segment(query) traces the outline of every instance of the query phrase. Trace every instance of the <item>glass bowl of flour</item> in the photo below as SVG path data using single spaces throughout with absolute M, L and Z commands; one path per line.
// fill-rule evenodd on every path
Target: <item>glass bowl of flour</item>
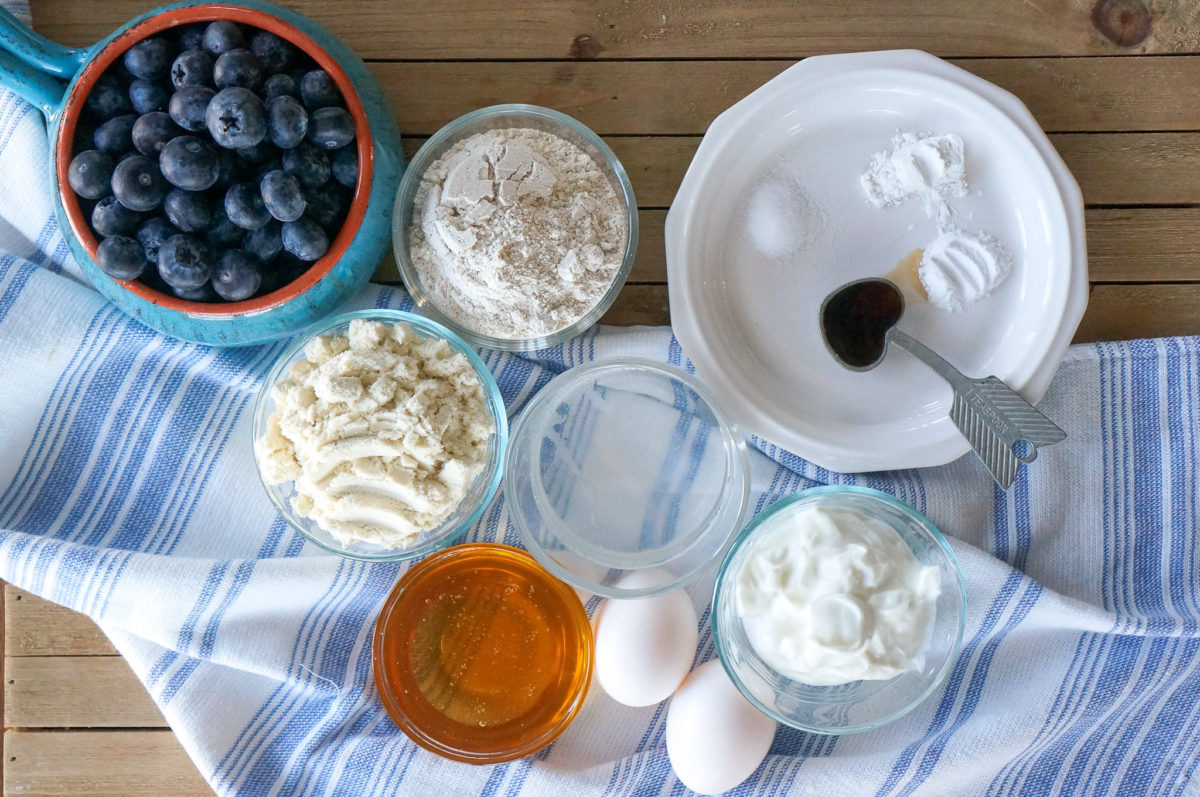
M 473 527 L 497 493 L 508 442 L 507 417 L 498 385 L 476 352 L 452 331 L 421 316 L 388 308 L 351 312 L 326 319 L 299 336 L 282 354 L 260 387 L 252 424 L 255 462 L 268 497 L 288 525 L 321 548 L 349 558 L 372 561 L 412 559 L 436 551 Z
M 420 148 L 406 171 L 398 190 L 393 221 L 393 244 L 399 272 L 419 309 L 477 346 L 516 351 L 546 348 L 574 337 L 593 325 L 613 304 L 633 264 L 638 235 L 637 206 L 627 173 L 609 147 L 590 129 L 564 114 L 540 106 L 509 104 L 489 107 L 464 115 L 442 128 Z

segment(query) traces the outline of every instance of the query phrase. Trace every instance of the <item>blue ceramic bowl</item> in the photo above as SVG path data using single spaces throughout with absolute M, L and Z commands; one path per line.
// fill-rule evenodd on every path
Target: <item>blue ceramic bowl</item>
M 43 111 L 50 131 L 50 167 L 57 189 L 55 201 L 59 222 L 72 254 L 96 289 L 127 313 L 154 329 L 183 339 L 220 346 L 250 345 L 288 336 L 320 319 L 365 284 L 386 252 L 390 236 L 391 210 L 403 167 L 399 135 L 381 89 L 360 59 L 325 29 L 301 15 L 259 0 L 242 0 L 238 4 L 173 3 L 140 16 L 94 46 L 81 49 L 66 48 L 31 31 L 0 7 L 0 82 Z M 335 80 L 355 121 L 360 165 L 358 182 L 346 222 L 327 253 L 296 281 L 262 297 L 235 303 L 188 302 L 156 291 L 138 281 L 120 281 L 106 275 L 95 263 L 97 241 L 66 178 L 76 126 L 83 104 L 96 79 L 132 45 L 151 35 L 183 24 L 226 19 L 274 32 L 308 54 Z

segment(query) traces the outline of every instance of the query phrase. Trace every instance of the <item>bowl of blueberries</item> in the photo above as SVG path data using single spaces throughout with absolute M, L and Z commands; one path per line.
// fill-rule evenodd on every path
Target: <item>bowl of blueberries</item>
M 51 169 L 58 188 L 56 207 L 66 241 L 87 277 L 102 294 L 147 325 L 179 338 L 216 345 L 249 345 L 288 336 L 328 313 L 369 279 L 389 244 L 391 209 L 403 166 L 398 132 L 381 89 L 360 60 L 328 32 L 302 15 L 256 0 L 232 4 L 175 3 L 139 17 L 94 46 L 80 50 L 63 47 L 27 29 L 0 8 L 0 74 L 0 81 L 43 110 L 51 133 Z

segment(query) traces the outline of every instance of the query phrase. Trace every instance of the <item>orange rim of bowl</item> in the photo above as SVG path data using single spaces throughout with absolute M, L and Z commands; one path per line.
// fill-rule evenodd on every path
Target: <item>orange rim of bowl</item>
M 78 199 L 67 180 L 78 119 L 84 103 L 96 81 L 130 47 L 151 35 L 185 24 L 219 20 L 230 20 L 271 32 L 299 48 L 329 74 L 341 92 L 348 111 L 354 120 L 359 163 L 358 177 L 350 207 L 342 227 L 325 254 L 292 282 L 264 296 L 237 302 L 192 302 L 159 292 L 136 280 L 114 280 L 128 291 L 152 304 L 189 314 L 219 317 L 261 312 L 278 306 L 302 294 L 327 275 L 349 248 L 361 225 L 366 211 L 373 172 L 374 151 L 365 110 L 351 81 L 339 64 L 311 37 L 289 24 L 265 12 L 233 5 L 209 4 L 171 10 L 156 14 L 122 31 L 84 66 L 64 104 L 57 141 L 56 170 L 60 195 L 71 229 L 92 260 L 96 260 L 98 240 L 84 218 Z

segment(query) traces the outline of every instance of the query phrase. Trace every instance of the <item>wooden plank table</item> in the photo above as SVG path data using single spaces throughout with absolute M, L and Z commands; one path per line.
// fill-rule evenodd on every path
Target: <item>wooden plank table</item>
M 1085 196 L 1092 294 L 1077 341 L 1200 333 L 1200 4 L 1194 0 L 993 0 L 859 0 L 655 2 L 651 0 L 447 0 L 418 2 L 294 0 L 287 4 L 323 23 L 366 59 L 391 100 L 409 153 L 440 126 L 470 109 L 501 102 L 529 102 L 557 108 L 578 118 L 609 140 L 631 175 L 641 208 L 642 240 L 630 282 L 604 321 L 612 324 L 668 323 L 662 229 L 666 209 L 704 130 L 715 115 L 799 58 L 820 53 L 910 47 L 930 51 L 1013 92 L 1028 105 L 1076 176 Z M 5 795 L 181 795 L 210 793 L 123 660 L 91 621 L 9 586 L 4 591 L 3 783 Z M 154 4 L 153 0 L 110 0 L 81 7 L 77 0 L 32 0 L 35 29 L 66 44 L 88 44 Z M 397 282 L 394 266 L 384 263 L 377 279 Z

